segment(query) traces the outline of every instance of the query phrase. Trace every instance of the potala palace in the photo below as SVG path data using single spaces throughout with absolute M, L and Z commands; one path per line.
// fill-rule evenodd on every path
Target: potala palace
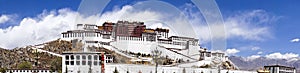
M 151 29 L 146 28 L 143 22 L 139 22 L 119 21 L 115 23 L 109 22 L 102 23 L 102 26 L 99 26 L 91 24 L 77 24 L 76 29 L 67 31 L 61 33 L 61 39 L 63 40 L 72 41 L 73 47 L 79 49 L 75 51 L 67 51 L 62 54 L 62 68 L 63 73 L 67 72 L 72 73 L 112 73 L 116 70 L 120 73 L 126 73 L 124 72 L 135 73 L 155 73 L 157 67 L 157 73 L 256 73 L 256 71 L 242 71 L 237 68 L 228 58 L 224 52 L 220 51 L 210 51 L 206 48 L 202 48 L 199 44 L 199 39 L 187 37 L 177 36 L 169 36 L 170 30 L 161 28 Z M 94 47 L 99 47 L 102 49 L 97 49 Z

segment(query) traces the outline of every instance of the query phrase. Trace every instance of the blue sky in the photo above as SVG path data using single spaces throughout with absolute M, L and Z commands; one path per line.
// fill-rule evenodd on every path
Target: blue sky
M 261 47 L 261 49 L 267 52 L 278 52 L 278 51 L 283 53 L 288 52 L 300 53 L 299 50 L 299 46 L 300 47 L 299 43 L 292 43 L 289 41 L 295 38 L 299 38 L 300 34 L 298 27 L 300 26 L 299 23 L 299 18 L 300 14 L 298 14 L 300 11 L 299 6 L 300 8 L 299 1 L 293 0 L 289 1 L 271 0 L 262 0 L 264 1 L 258 0 L 242 0 L 244 1 L 236 0 L 225 1 L 223 0 L 217 0 L 219 6 L 223 14 L 224 15 L 229 14 L 235 11 L 239 11 L 255 9 L 261 9 L 266 11 L 270 14 L 281 17 L 278 20 L 271 24 L 267 24 L 268 27 L 271 27 L 272 35 L 275 38 L 268 38 L 266 39 L 268 40 L 256 42 L 258 41 L 240 41 L 232 40 L 232 42 L 231 43 L 229 39 L 228 45 L 240 43 L 242 43 L 242 45 L 256 45 Z
M 298 55 L 300 50 L 300 43 L 297 42 L 299 41 L 291 42 L 292 39 L 300 38 L 299 26 L 300 20 L 299 22 L 300 12 L 299 6 L 300 1 L 296 0 L 290 0 L 286 1 L 282 0 L 216 0 L 217 3 L 225 21 L 234 21 L 245 14 L 251 14 L 251 12 L 258 14 L 249 20 L 242 20 L 246 22 L 246 26 L 239 29 L 249 32 L 258 33 L 254 30 L 261 29 L 263 31 L 257 31 L 263 33 L 253 34 L 260 37 L 259 41 L 258 39 L 249 38 L 247 35 L 242 35 L 243 32 L 239 33 L 234 33 L 233 37 L 227 39 L 227 49 L 236 49 L 231 55 L 246 56 L 257 55 L 261 56 L 265 56 L 273 54 L 277 52 L 281 53 L 280 55 L 284 56 L 288 54 Z M 54 16 L 58 16 L 60 14 L 58 10 L 66 8 L 68 9 L 66 11 L 76 12 L 80 4 L 81 0 L 26 0 L 0 0 L 0 15 L 2 16 L 7 15 L 10 20 L 6 20 L 6 22 L 0 23 L 1 35 L 9 35 L 4 32 L 9 32 L 8 27 L 12 28 L 16 26 L 19 26 L 22 21 L 26 21 L 23 19 L 32 19 L 37 21 L 42 20 L 43 17 L 38 17 L 44 13 L 46 14 L 52 14 L 51 11 L 55 11 Z M 123 6 L 136 4 L 141 1 L 131 0 L 112 0 L 105 9 L 103 13 L 108 12 L 112 12 L 116 9 L 122 9 Z M 188 4 L 194 4 L 190 1 L 186 1 L 182 0 L 178 1 L 168 0 L 163 1 L 173 5 L 181 10 L 183 10 L 188 7 Z M 191 8 L 192 13 L 191 14 L 199 12 L 198 8 Z M 210 43 L 204 43 L 203 45 L 209 47 Z M 239 27 L 244 25 L 234 26 L 235 27 Z M 262 21 L 263 19 L 267 19 L 266 21 Z M 266 17 L 258 18 L 262 16 Z M 259 23 L 260 20 L 263 23 Z M 245 18 L 247 19 L 247 15 Z

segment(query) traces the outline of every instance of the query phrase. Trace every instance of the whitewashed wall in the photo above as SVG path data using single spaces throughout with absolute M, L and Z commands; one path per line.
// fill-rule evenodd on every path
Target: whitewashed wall
M 156 48 L 154 44 L 157 44 L 157 42 L 141 41 L 122 40 L 117 40 L 119 41 L 113 42 L 112 41 L 111 45 L 114 46 L 119 49 L 124 51 L 128 51 L 128 52 L 130 51 L 136 53 L 141 52 L 139 53 L 150 54 L 152 53 L 150 52 Z M 191 46 L 190 44 L 189 50 L 185 50 L 179 51 L 177 52 L 184 54 L 188 56 L 190 56 L 195 59 L 199 59 L 199 55 L 195 55 L 198 54 L 199 54 L 199 46 Z M 157 49 L 163 52 L 162 55 L 163 56 L 164 56 L 168 55 L 170 59 L 171 58 L 176 59 L 178 58 L 179 59 L 181 58 L 185 60 L 185 61 L 189 59 L 190 61 L 194 61 L 188 58 L 171 51 L 168 50 L 164 48 L 157 47 Z M 181 49 L 186 47 L 184 46 L 175 45 L 163 44 L 159 44 L 159 45 L 170 48 L 170 47 L 173 48 L 177 48 Z
M 140 65 L 126 64 L 113 64 L 109 65 L 110 64 L 106 65 L 105 69 L 105 73 L 113 73 L 116 67 L 119 72 L 120 73 L 127 73 L 125 72 L 129 71 L 129 73 L 138 73 L 140 71 L 143 73 L 155 73 L 155 66 Z M 186 72 L 184 73 L 202 73 L 200 72 L 207 73 L 218 73 L 219 70 L 217 69 L 200 68 L 186 68 L 180 67 L 182 68 L 178 67 L 158 67 L 158 73 L 183 73 L 183 69 L 185 69 Z M 220 70 L 221 73 L 227 73 L 225 72 L 232 73 L 258 73 L 255 71 L 249 71 L 233 70 Z

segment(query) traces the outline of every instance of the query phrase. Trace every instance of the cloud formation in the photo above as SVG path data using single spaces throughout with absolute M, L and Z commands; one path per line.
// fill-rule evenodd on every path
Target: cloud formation
M 234 48 L 230 49 L 227 49 L 226 52 L 227 55 L 233 55 L 239 52 L 240 52 L 240 51 Z
M 252 55 L 247 57 L 246 56 L 246 60 L 249 60 L 247 61 L 252 60 L 262 57 L 259 55 Z
M 264 52 L 260 51 L 256 53 L 259 55 L 263 53 Z
M 270 59 L 289 59 L 297 57 L 299 57 L 299 54 L 289 53 L 282 54 L 278 52 L 274 52 L 276 53 L 272 53 L 265 56 L 266 57 Z
M 229 17 L 225 19 L 225 25 L 227 29 L 227 34 L 229 38 L 241 37 L 242 38 L 246 40 L 252 40 L 261 41 L 272 37 L 270 29 L 271 28 L 267 26 L 263 26 L 271 23 L 278 19 L 279 18 L 268 14 L 266 11 L 262 10 L 253 10 L 251 11 L 242 12 L 232 15 L 234 16 L 229 16 Z
M 245 57 L 244 56 L 245 61 L 246 59 L 247 61 L 256 59 L 262 57 L 269 59 L 284 59 L 288 61 L 295 61 L 299 60 L 299 54 L 291 53 L 281 53 L 277 52 L 264 55 L 264 56 L 260 54 L 263 52 L 258 52 L 258 54 Z
M 68 9 L 61 9 L 57 11 L 44 12 L 36 17 L 32 18 L 28 17 L 21 20 L 18 26 L 11 26 L 7 28 L 3 29 L 0 29 L 0 46 L 4 48 L 11 49 L 16 47 L 20 47 L 28 45 L 33 45 L 46 42 L 52 40 L 57 39 L 60 37 L 60 33 L 63 31 L 67 31 L 65 30 L 72 28 L 72 25 L 70 24 L 74 24 L 74 19 L 76 15 L 76 13 Z
M 4 23 L 10 20 L 9 15 L 1 15 L 0 18 L 0 24 Z
M 295 42 L 299 42 L 300 40 L 299 38 L 295 38 L 295 39 L 290 40 L 290 42 L 295 43 Z
M 224 23 L 226 31 L 226 36 L 224 36 L 228 39 L 235 38 L 233 39 L 240 38 L 244 40 L 257 41 L 262 41 L 272 37 L 271 27 L 267 26 L 265 26 L 274 22 L 280 18 L 281 17 L 275 16 L 270 14 L 264 10 L 246 10 L 248 11 L 244 11 L 232 12 L 232 13 L 227 15 L 227 17 L 223 17 L 224 19 Z M 204 18 L 203 17 L 200 12 L 194 11 L 192 10 L 194 6 L 190 4 L 186 4 L 186 7 L 184 8 L 184 12 L 186 16 L 188 16 L 191 23 L 192 24 L 194 24 L 194 28 L 197 33 L 198 37 L 200 38 L 201 42 L 206 42 L 211 40 L 211 36 L 209 27 L 206 23 Z M 225 37 L 220 35 L 219 35 L 215 35 L 215 37 Z M 212 27 L 222 27 L 220 26 L 209 26 Z M 213 31 L 215 30 L 210 30 Z

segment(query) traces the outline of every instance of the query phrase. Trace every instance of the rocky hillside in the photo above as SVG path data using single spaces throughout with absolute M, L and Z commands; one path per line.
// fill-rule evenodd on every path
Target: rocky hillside
M 52 41 L 36 45 L 30 45 L 25 47 L 12 49 L 13 50 L 9 50 L 1 48 L 0 49 L 0 67 L 5 67 L 11 69 L 11 68 L 15 69 L 21 63 L 26 61 L 31 63 L 32 65 L 33 63 L 33 68 L 49 68 L 52 60 L 54 60 L 61 57 L 58 57 L 47 53 L 41 52 L 37 53 L 31 48 L 37 48 L 51 52 L 57 53 L 58 54 L 62 54 L 62 52 L 67 51 L 77 51 L 82 50 L 77 48 L 72 48 L 72 44 L 71 42 L 58 39 L 56 40 Z M 114 61 L 118 63 L 130 63 L 127 61 L 131 60 L 128 58 L 118 54 L 113 51 L 108 50 L 104 48 L 98 47 L 88 47 L 94 49 L 93 51 L 101 52 L 101 51 L 111 55 L 115 57 Z M 37 57 L 38 59 L 38 64 L 37 66 L 35 65 Z
M 230 60 L 241 69 L 244 70 L 256 70 L 260 68 L 263 68 L 263 66 L 268 65 L 277 65 L 275 64 L 287 66 L 294 67 L 296 68 L 298 73 L 300 73 L 300 59 L 298 58 L 288 59 L 290 60 L 282 59 L 269 59 L 265 57 L 260 57 L 255 59 L 249 60 L 246 59 L 242 57 L 232 56 L 228 58 L 230 59 Z
M 59 57 L 51 55 L 51 54 L 41 52 L 37 53 L 32 48 L 32 47 L 37 46 L 41 46 L 43 47 L 39 49 L 41 49 L 57 53 L 61 54 L 63 50 L 64 51 L 67 51 L 72 50 L 71 45 L 71 43 L 67 41 L 63 41 L 58 39 L 59 40 L 56 40 L 41 44 L 37 45 L 32 45 L 20 48 L 15 48 L 11 50 L 7 50 L 7 49 L 0 48 L 0 62 L 1 67 L 13 68 L 17 68 L 17 65 L 23 62 L 28 61 L 26 62 L 31 62 L 32 65 L 33 63 L 33 68 L 49 68 L 51 60 L 54 60 Z M 38 64 L 36 65 L 35 66 L 36 60 L 38 57 Z

